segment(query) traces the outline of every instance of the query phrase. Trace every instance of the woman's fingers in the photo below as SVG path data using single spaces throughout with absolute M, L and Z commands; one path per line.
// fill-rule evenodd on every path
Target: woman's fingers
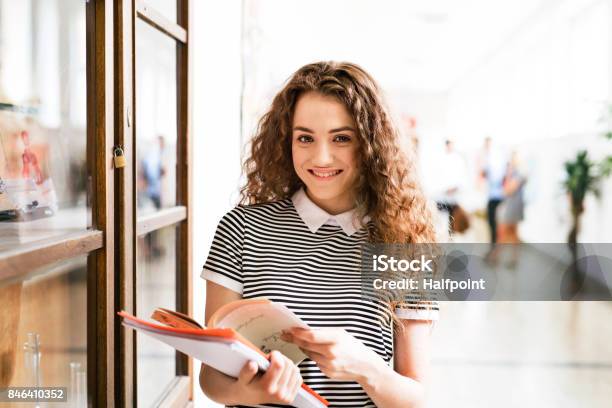
M 286 357 L 277 351 L 272 351 L 270 355 L 270 366 L 266 372 L 261 378 L 261 386 L 266 394 L 274 400 L 284 404 L 290 404 L 294 399 L 297 392 L 296 385 L 296 377 L 298 377 L 299 384 L 301 384 L 301 377 L 296 365 Z
M 283 356 L 284 364 L 282 373 L 278 380 L 278 385 L 277 383 L 279 395 L 282 399 L 287 393 L 287 388 L 291 380 L 293 372 L 293 368 L 294 364 Z
M 270 354 L 270 366 L 262 377 L 261 380 L 263 386 L 266 392 L 271 395 L 275 395 L 278 390 L 278 384 L 284 369 L 285 369 L 285 363 L 282 357 L 282 354 L 277 351 L 272 351 Z
M 310 343 L 323 344 L 332 344 L 337 342 L 340 331 L 333 329 L 307 329 L 296 327 L 288 331 L 294 338 L 297 338 Z
M 316 363 L 319 363 L 327 359 L 326 355 L 304 348 L 300 348 L 308 357 Z
M 239 374 L 238 378 L 238 382 L 246 385 L 250 383 L 257 374 L 258 368 L 257 364 L 253 361 L 249 361 L 248 363 L 244 365 Z
M 303 381 L 299 369 L 296 365 L 292 365 L 292 371 L 289 383 L 287 388 L 288 392 L 288 396 L 287 398 L 290 404 L 294 401 L 298 391 Z
M 331 348 L 335 343 L 335 341 L 331 341 L 332 337 L 328 335 L 323 335 L 308 333 L 313 331 L 305 331 L 304 333 L 293 331 L 294 332 L 282 334 L 281 338 L 298 346 L 306 353 L 306 351 L 324 356 L 330 357 Z
M 289 404 L 293 402 L 295 398 L 302 380 L 299 370 L 295 364 L 281 353 L 273 350 L 270 354 L 270 365 L 264 374 L 258 376 L 258 367 L 256 363 L 252 361 L 244 365 L 239 374 L 237 380 L 243 387 L 244 394 L 250 394 L 252 401 L 258 401 L 257 404 L 262 403 Z

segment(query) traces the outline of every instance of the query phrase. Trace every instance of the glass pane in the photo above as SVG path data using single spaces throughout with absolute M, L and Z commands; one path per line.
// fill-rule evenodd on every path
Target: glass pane
M 136 30 L 136 111 L 137 195 L 138 215 L 154 212 L 162 208 L 176 206 L 176 162 L 177 114 L 176 44 L 174 40 L 158 31 L 138 19 Z
M 86 153 L 86 55 L 85 2 L 80 0 L 44 1 L 6 1 L 0 1 L 0 251 L 25 243 L 55 235 L 88 228 L 90 224 L 86 193 L 87 188 Z
M 177 0 L 145 0 L 144 2 L 149 6 L 150 6 L 156 10 L 159 13 L 172 22 L 177 22 Z
M 11 386 L 67 387 L 68 401 L 76 403 L 69 406 L 86 407 L 87 323 L 87 258 L 83 256 L 46 267 L 32 274 L 26 279 L 18 282 L 12 281 L 0 281 L 0 389 Z M 60 407 L 66 406 L 66 402 L 47 404 Z M 0 403 L 0 407 L 9 407 L 9 403 Z
M 138 239 L 137 248 L 137 270 L 136 279 L 137 315 L 144 318 L 149 318 L 155 308 L 160 307 L 176 310 L 176 226 L 171 226 L 150 233 Z M 174 349 L 154 339 L 138 334 L 137 339 L 137 371 L 138 407 L 152 407 L 175 376 L 175 354 Z

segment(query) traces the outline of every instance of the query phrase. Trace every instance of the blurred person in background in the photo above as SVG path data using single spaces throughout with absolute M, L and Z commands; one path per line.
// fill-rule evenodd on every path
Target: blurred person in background
M 484 143 L 479 160 L 479 176 L 485 183 L 487 191 L 487 220 L 490 231 L 490 242 L 493 246 L 497 240 L 497 220 L 496 216 L 497 208 L 504 198 L 503 189 L 503 181 L 505 173 L 505 163 L 500 150 L 494 147 L 491 137 L 486 137 Z
M 163 135 L 158 135 L 156 144 L 152 145 L 142 161 L 142 175 L 146 194 L 153 204 L 156 210 L 161 210 L 161 180 L 165 173 L 165 169 L 162 161 L 165 144 L 165 140 Z
M 438 210 L 446 213 L 448 222 L 449 234 L 456 232 L 464 232 L 469 226 L 468 216 L 458 203 L 459 196 L 465 188 L 467 175 L 466 164 L 462 156 L 456 151 L 452 140 L 445 140 L 445 152 L 442 159 L 443 173 L 442 177 L 439 181 L 441 185 L 436 196 L 436 203 Z
M 157 212 L 162 208 L 161 196 L 162 180 L 166 173 L 163 162 L 163 157 L 165 149 L 165 139 L 163 135 L 158 135 L 156 139 L 156 143 L 152 144 L 141 162 L 141 186 L 146 196 L 152 203 Z M 152 233 L 145 236 L 145 256 L 160 257 L 163 253 L 163 248 L 157 242 L 157 233 Z
M 497 238 L 499 243 L 510 244 L 518 244 L 521 242 L 518 234 L 518 224 L 524 219 L 524 202 L 523 193 L 526 182 L 526 178 L 521 172 L 519 168 L 518 152 L 513 151 L 506 167 L 506 171 L 503 180 L 503 187 L 504 201 L 497 207 L 498 236 Z M 509 267 L 515 267 L 518 255 L 518 247 L 514 245 L 512 250 L 513 256 L 509 263 Z
M 417 130 L 417 121 L 415 117 L 407 114 L 403 114 L 401 118 L 404 126 L 404 132 L 407 139 L 407 148 L 411 150 L 418 159 L 419 140 L 419 136 Z

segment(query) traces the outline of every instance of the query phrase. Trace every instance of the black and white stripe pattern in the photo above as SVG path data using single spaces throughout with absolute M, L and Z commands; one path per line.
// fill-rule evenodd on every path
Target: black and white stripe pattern
M 323 224 L 315 233 L 311 232 L 296 210 L 291 199 L 250 206 L 238 206 L 227 213 L 219 223 L 203 272 L 202 277 L 242 294 L 243 298 L 263 297 L 284 304 L 313 328 L 330 327 L 343 328 L 373 350 L 391 365 L 393 351 L 393 339 L 391 321 L 386 305 L 365 300 L 361 297 L 360 246 L 367 238 L 366 228 L 362 228 L 349 236 L 337 225 Z M 372 407 L 376 406 L 357 382 L 331 380 L 323 374 L 312 360 L 307 359 L 299 365 L 304 382 L 330 402 L 330 407 Z M 395 310 L 400 318 L 411 318 L 409 314 L 422 312 L 416 303 L 411 310 Z

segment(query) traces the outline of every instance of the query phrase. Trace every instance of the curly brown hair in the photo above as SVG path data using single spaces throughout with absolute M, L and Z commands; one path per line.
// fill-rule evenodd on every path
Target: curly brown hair
M 307 92 L 316 92 L 337 98 L 345 106 L 355 122 L 361 142 L 358 154 L 358 161 L 362 170 L 357 182 L 356 207 L 358 216 L 370 215 L 373 227 L 370 231 L 370 241 L 377 243 L 434 243 L 435 236 L 431 212 L 417 178 L 415 162 L 407 157 L 412 153 L 400 149 L 400 135 L 393 123 L 383 100 L 378 85 L 368 73 L 356 64 L 330 61 L 313 63 L 304 66 L 294 73 L 283 88 L 275 97 L 268 111 L 259 122 L 256 134 L 252 140 L 250 156 L 243 162 L 247 180 L 246 184 L 241 190 L 241 204 L 254 204 L 287 199 L 304 185 L 295 172 L 292 160 L 292 139 L 293 115 L 298 97 Z

